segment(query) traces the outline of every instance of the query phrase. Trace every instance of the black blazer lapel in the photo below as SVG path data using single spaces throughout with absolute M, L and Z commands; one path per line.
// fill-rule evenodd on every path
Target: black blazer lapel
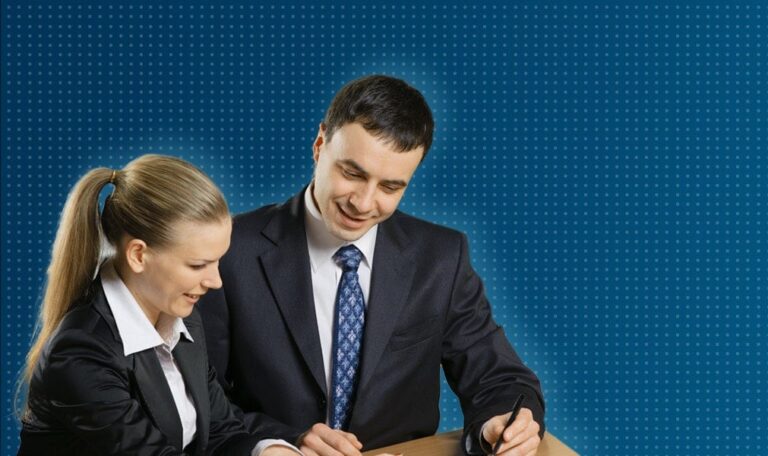
M 396 212 L 390 219 L 379 225 L 376 242 L 369 297 L 367 307 L 365 329 L 363 339 L 360 377 L 358 391 L 364 388 L 371 379 L 380 358 L 387 345 L 409 293 L 413 279 L 415 268 L 413 260 L 406 254 L 409 239 L 393 219 L 397 217 Z M 354 412 L 351 419 L 354 420 Z
M 181 422 L 169 387 L 158 358 L 151 348 L 134 354 L 126 358 L 133 387 L 139 397 L 137 398 L 152 420 L 173 445 L 181 450 L 183 441 L 183 434 Z M 120 340 L 119 332 L 103 291 L 100 279 L 96 279 L 87 296 L 92 296 L 95 310 L 102 316 L 109 326 L 116 340 Z
M 167 436 L 169 442 L 181 450 L 183 442 L 183 434 L 181 422 L 171 392 L 159 361 L 153 349 L 149 349 L 133 354 L 134 366 L 134 374 L 137 388 L 142 400 L 142 404 L 163 434 Z
M 203 454 L 200 450 L 206 448 L 209 436 L 210 408 L 207 379 L 208 377 L 207 366 L 202 347 L 182 337 L 175 348 L 173 354 L 196 409 L 197 417 L 196 447 L 198 451 L 194 454 Z M 192 328 L 194 324 L 185 319 L 185 324 L 193 337 L 197 337 L 198 331 Z
M 307 365 L 318 386 L 327 396 L 325 375 L 312 290 L 311 273 L 304 221 L 304 190 L 278 209 L 277 213 L 261 233 L 272 241 L 276 246 L 259 257 L 272 293 L 281 311 L 283 318 Z

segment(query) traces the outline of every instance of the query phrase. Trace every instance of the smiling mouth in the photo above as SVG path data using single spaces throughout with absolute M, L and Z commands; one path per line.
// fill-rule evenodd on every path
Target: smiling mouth
M 340 213 L 346 218 L 354 222 L 360 223 L 364 223 L 367 219 L 362 219 L 351 216 L 348 212 L 344 210 L 342 206 L 337 204 Z
M 184 297 L 185 296 L 193 300 L 197 300 L 203 295 L 201 294 L 194 294 L 184 293 Z

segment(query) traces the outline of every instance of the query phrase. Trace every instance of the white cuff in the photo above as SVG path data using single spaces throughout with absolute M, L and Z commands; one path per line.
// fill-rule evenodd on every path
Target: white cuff
M 265 439 L 260 441 L 254 448 L 251 453 L 251 456 L 260 456 L 263 451 L 269 447 L 274 446 L 282 446 L 291 449 L 299 455 L 304 455 L 301 451 L 293 445 L 283 440 L 279 439 Z

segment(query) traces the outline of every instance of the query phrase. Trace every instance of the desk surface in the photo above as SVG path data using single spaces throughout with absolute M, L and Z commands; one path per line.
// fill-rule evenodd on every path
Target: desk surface
M 459 445 L 462 433 L 461 430 L 440 434 L 382 448 L 365 452 L 363 456 L 373 456 L 382 453 L 386 453 L 397 454 L 401 453 L 405 456 L 459 456 L 464 455 Z M 537 456 L 573 456 L 577 454 L 554 436 L 546 432 L 537 452 Z

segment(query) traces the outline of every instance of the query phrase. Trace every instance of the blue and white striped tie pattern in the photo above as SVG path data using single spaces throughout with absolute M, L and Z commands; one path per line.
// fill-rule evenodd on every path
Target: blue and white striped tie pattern
M 348 245 L 339 249 L 333 256 L 334 261 L 341 267 L 343 271 L 336 298 L 335 330 L 333 344 L 334 350 L 333 354 L 332 395 L 330 424 L 332 428 L 346 430 L 348 426 L 356 389 L 361 346 L 365 321 L 365 306 L 363 294 L 359 281 L 357 270 L 362 258 L 362 252 L 353 245 Z

